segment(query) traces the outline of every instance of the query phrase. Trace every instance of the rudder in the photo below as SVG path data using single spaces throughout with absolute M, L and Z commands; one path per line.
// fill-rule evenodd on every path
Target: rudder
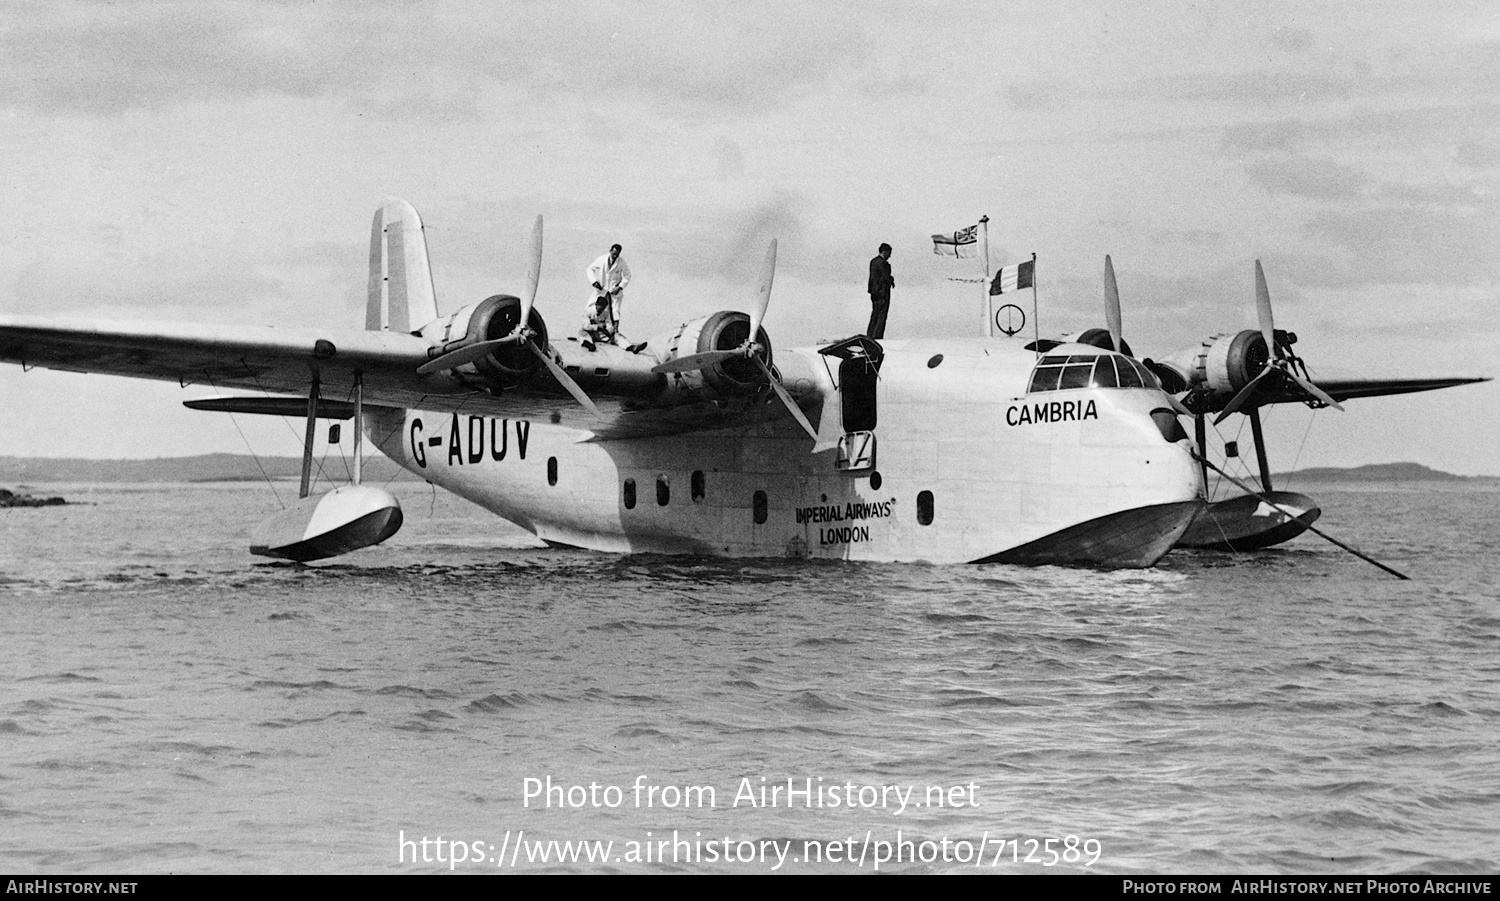
M 366 329 L 411 332 L 436 319 L 438 315 L 429 260 L 421 220 L 415 209 L 403 199 L 389 198 L 375 214 L 372 222 Z

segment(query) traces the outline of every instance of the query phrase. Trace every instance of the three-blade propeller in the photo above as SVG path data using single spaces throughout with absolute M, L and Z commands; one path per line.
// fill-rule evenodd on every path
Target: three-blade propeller
M 651 370 L 656 373 L 677 373 L 698 370 L 739 358 L 757 358 L 762 349 L 756 341 L 768 305 L 776 267 L 777 241 L 772 239 L 762 268 L 756 297 L 750 312 L 750 329 L 747 339 L 739 348 L 708 351 L 678 357 L 659 364 Z
M 768 306 L 774 281 L 778 245 L 776 239 L 771 239 L 758 282 L 757 292 L 750 311 L 749 333 L 744 343 L 739 348 L 702 352 L 678 357 L 654 366 L 652 371 L 658 373 L 676 373 L 699 370 L 734 359 L 748 359 L 753 360 L 788 411 L 809 436 L 818 441 L 818 433 L 778 378 L 765 361 L 762 348 L 757 341 Z
M 1289 356 L 1275 340 L 1274 318 L 1268 289 L 1261 262 L 1256 259 L 1255 264 L 1257 313 L 1261 333 L 1267 349 L 1268 357 L 1266 366 L 1233 397 L 1214 421 L 1216 425 L 1251 402 L 1261 382 L 1275 373 L 1279 373 L 1294 383 L 1307 394 L 1323 404 L 1339 410 L 1344 409 L 1337 401 L 1320 388 L 1297 373 Z
M 536 334 L 530 326 L 530 318 L 539 286 L 543 245 L 543 218 L 538 214 L 530 238 L 526 288 L 521 300 L 519 321 L 512 333 L 503 337 L 465 346 L 435 358 L 417 368 L 419 374 L 450 370 L 482 359 L 497 349 L 522 343 L 542 362 L 555 378 L 578 402 L 597 418 L 604 419 L 603 414 L 582 389 L 535 340 Z

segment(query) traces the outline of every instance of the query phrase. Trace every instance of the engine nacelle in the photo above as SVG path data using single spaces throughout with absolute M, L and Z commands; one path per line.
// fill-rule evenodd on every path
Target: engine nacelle
M 1121 348 L 1114 348 L 1110 333 L 1107 329 L 1095 327 L 1065 338 L 1066 342 L 1078 343 L 1107 350 L 1116 350 L 1128 356 L 1133 356 L 1128 342 L 1121 337 Z
M 734 311 L 722 311 L 684 324 L 663 343 L 669 360 L 710 351 L 734 350 L 743 346 L 749 336 L 750 316 Z M 767 384 L 764 374 L 754 361 L 743 357 L 735 357 L 704 368 L 672 375 L 673 387 L 680 389 L 706 388 L 726 396 L 746 396 L 762 390 Z M 769 368 L 772 360 L 772 346 L 766 331 L 761 327 L 756 340 L 761 349 L 760 355 Z
M 476 343 L 505 337 L 513 333 L 519 324 L 521 304 L 519 298 L 509 295 L 495 295 L 427 324 L 417 333 L 432 344 L 428 356 L 435 357 Z M 500 347 L 480 360 L 451 369 L 451 374 L 461 381 L 494 389 L 504 389 L 516 385 L 543 365 L 536 355 L 521 343 Z M 539 346 L 546 348 L 548 341 L 546 324 L 534 306 L 530 313 L 529 324 Z
M 1265 368 L 1270 358 L 1262 333 L 1254 330 L 1244 330 L 1232 335 L 1217 335 L 1204 340 L 1198 349 L 1180 351 L 1158 363 L 1179 374 L 1191 389 L 1208 389 L 1213 395 L 1227 399 L 1241 390 Z

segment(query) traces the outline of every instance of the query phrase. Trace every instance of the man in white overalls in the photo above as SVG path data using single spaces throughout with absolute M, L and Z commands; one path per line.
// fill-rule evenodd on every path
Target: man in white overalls
M 582 339 L 585 347 L 592 350 L 592 341 L 615 344 L 620 336 L 619 326 L 623 302 L 623 291 L 631 279 L 629 267 L 621 256 L 622 246 L 614 243 L 608 253 L 599 257 L 588 267 L 587 275 L 593 291 L 586 305 Z

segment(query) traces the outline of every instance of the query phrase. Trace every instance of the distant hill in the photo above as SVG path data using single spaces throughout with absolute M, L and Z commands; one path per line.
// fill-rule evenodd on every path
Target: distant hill
M 43 459 L 0 457 L 0 486 L 56 482 L 137 482 L 141 483 L 227 481 L 295 480 L 300 477 L 301 457 L 259 457 L 231 454 L 212 454 L 199 456 L 158 458 L 143 460 Z M 1273 482 L 1292 478 L 1302 481 L 1342 482 L 1462 482 L 1491 481 L 1489 477 L 1465 477 L 1410 463 L 1370 464 L 1352 468 L 1314 468 L 1273 475 Z M 395 480 L 420 480 L 383 457 L 366 458 L 364 477 L 373 484 Z M 340 483 L 347 479 L 345 461 L 334 455 L 322 460 L 324 477 Z
M 1311 468 L 1273 476 L 1273 480 L 1295 477 L 1302 480 L 1364 482 L 1467 482 L 1489 479 L 1485 477 L 1467 477 L 1432 469 L 1417 463 L 1403 462 L 1401 463 L 1373 464 L 1350 468 Z
M 132 460 L 0 458 L 0 485 L 11 485 L 56 482 L 185 482 L 230 481 L 293 480 L 300 478 L 301 457 L 259 457 L 230 454 L 211 454 L 199 456 Z M 364 476 L 367 481 L 378 483 L 394 479 L 417 480 L 416 476 L 409 474 L 384 457 L 365 458 Z M 346 480 L 346 460 L 333 455 L 321 460 L 324 477 L 340 483 Z

